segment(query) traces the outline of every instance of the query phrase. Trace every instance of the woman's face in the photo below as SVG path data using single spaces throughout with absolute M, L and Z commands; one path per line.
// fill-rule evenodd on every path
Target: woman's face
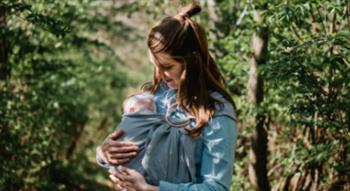
M 183 64 L 176 60 L 174 58 L 167 54 L 161 53 L 157 53 L 157 54 L 153 56 L 152 54 L 150 55 L 151 59 L 155 66 L 155 73 L 158 80 L 161 80 L 166 83 L 169 87 L 174 89 L 178 89 L 180 83 L 180 79 L 184 69 Z M 156 62 L 155 63 L 154 56 L 157 58 L 158 62 Z

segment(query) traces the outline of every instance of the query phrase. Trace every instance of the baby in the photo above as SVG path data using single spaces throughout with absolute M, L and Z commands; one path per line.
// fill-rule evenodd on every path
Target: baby
M 124 100 L 122 104 L 122 120 L 120 124 L 119 123 L 118 128 L 124 132 L 122 136 L 117 139 L 120 141 L 132 141 L 138 145 L 139 147 L 143 148 L 145 147 L 145 143 L 147 139 L 148 133 L 139 133 L 141 132 L 145 132 L 149 130 L 148 128 L 143 128 L 142 123 L 138 123 L 134 124 L 129 121 L 139 121 L 141 116 L 153 115 L 157 115 L 156 110 L 156 106 L 153 95 L 147 92 L 143 92 L 143 93 L 131 95 Z M 127 167 L 131 167 L 141 173 L 143 172 L 143 167 L 142 169 L 140 163 L 144 154 L 142 153 L 137 156 L 125 165 Z M 98 163 L 104 167 L 110 169 L 114 170 L 119 172 L 118 168 L 109 164 L 107 164 L 98 159 L 97 158 Z M 136 127 L 137 129 L 138 133 L 134 132 Z
M 165 180 L 173 182 L 190 182 L 195 180 L 194 148 L 194 140 L 188 134 L 184 127 L 189 123 L 189 118 L 182 121 L 172 121 L 168 113 L 172 110 L 168 108 L 165 115 L 157 112 L 154 96 L 147 92 L 134 95 L 127 98 L 122 105 L 122 111 L 123 113 L 122 120 L 118 126 L 124 133 L 117 141 L 130 141 L 138 145 L 138 154 L 122 166 L 133 169 L 144 175 L 147 182 L 154 185 L 158 185 L 160 180 Z M 117 166 L 110 165 L 97 157 L 97 162 L 104 167 L 121 173 Z
M 156 112 L 156 106 L 153 97 L 153 95 L 147 92 L 145 92 L 145 93 L 133 95 L 125 99 L 122 105 L 122 111 L 124 115 L 138 112 L 141 113 L 152 113 Z

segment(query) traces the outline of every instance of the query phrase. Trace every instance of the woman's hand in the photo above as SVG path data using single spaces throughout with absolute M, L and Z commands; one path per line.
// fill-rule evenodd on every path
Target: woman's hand
M 120 170 L 118 171 L 110 170 L 109 173 L 110 173 L 110 177 L 115 184 L 119 188 L 124 188 L 128 191 L 159 191 L 158 187 L 150 185 L 146 182 L 143 176 L 135 170 L 120 166 L 118 169 Z
M 101 146 L 100 146 L 96 149 L 97 155 L 100 158 L 104 161 L 112 165 L 118 165 L 123 164 L 127 162 L 132 158 L 136 156 L 138 149 L 137 145 L 131 142 L 121 141 L 117 141 L 116 139 L 123 135 L 123 133 L 120 129 L 119 131 L 114 132 L 107 137 Z

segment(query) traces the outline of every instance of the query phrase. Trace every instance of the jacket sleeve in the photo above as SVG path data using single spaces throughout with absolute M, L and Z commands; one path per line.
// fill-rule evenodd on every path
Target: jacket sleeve
M 203 143 L 201 161 L 200 166 L 196 168 L 199 170 L 201 180 L 196 183 L 184 183 L 176 184 L 164 181 L 160 181 L 159 190 L 162 191 L 226 191 L 230 190 L 234 165 L 234 158 L 237 135 L 237 131 L 236 122 L 231 118 L 227 116 L 215 116 L 208 124 L 208 126 L 203 129 L 202 136 Z

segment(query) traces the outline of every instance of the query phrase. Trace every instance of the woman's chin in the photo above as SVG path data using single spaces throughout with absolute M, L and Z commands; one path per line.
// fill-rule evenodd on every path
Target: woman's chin
M 178 89 L 178 85 L 172 81 L 166 83 L 169 88 L 174 89 Z

